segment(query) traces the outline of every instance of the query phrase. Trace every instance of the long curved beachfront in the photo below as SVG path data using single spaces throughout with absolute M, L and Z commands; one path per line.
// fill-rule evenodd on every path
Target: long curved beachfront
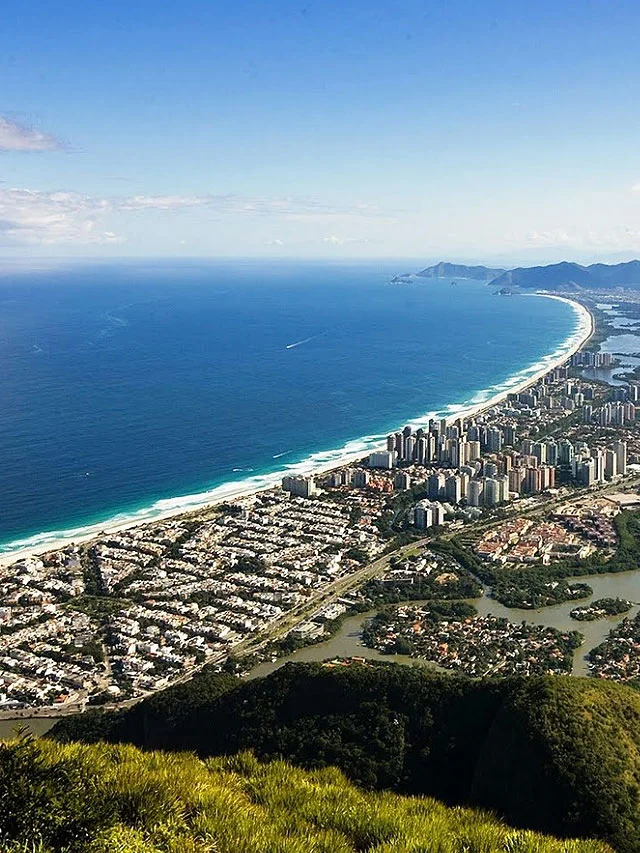
M 148 507 L 124 516 L 115 516 L 111 521 L 59 531 L 45 532 L 25 540 L 12 543 L 12 547 L 0 555 L 0 565 L 5 565 L 28 556 L 58 549 L 73 542 L 77 544 L 90 541 L 105 532 L 111 533 L 206 508 L 222 502 L 240 498 L 276 486 L 285 474 L 319 474 L 356 461 L 372 451 L 380 448 L 383 436 L 371 435 L 348 443 L 336 450 L 313 453 L 301 462 L 287 464 L 282 470 L 250 477 L 238 482 L 228 482 L 205 492 L 158 501 Z M 472 400 L 457 404 L 452 404 L 440 411 L 430 411 L 408 422 L 414 428 L 423 425 L 431 418 L 445 418 L 449 420 L 472 417 L 497 405 L 509 394 L 522 392 L 551 370 L 563 364 L 589 340 L 594 331 L 594 318 L 586 306 L 577 300 L 546 293 L 537 293 L 532 295 L 561 301 L 571 306 L 578 319 L 575 331 L 560 347 L 536 363 L 514 375 L 499 385 L 477 392 Z

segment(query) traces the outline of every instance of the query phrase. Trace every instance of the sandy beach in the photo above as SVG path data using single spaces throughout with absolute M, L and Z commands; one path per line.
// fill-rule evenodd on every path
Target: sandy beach
M 0 566 L 5 566 L 25 558 L 57 550 L 72 544 L 84 544 L 102 536 L 172 518 L 176 518 L 207 509 L 221 503 L 246 497 L 273 487 L 280 481 L 283 471 L 250 479 L 264 482 L 248 484 L 246 480 L 236 485 L 231 483 L 224 487 L 224 494 L 214 498 L 208 492 L 193 496 L 193 504 L 188 504 L 188 498 L 180 499 L 183 503 L 179 508 L 172 506 L 173 500 L 159 502 L 167 505 L 166 509 L 161 508 L 150 517 L 140 518 L 118 519 L 67 531 L 59 538 L 49 538 L 52 534 L 42 533 L 43 543 L 0 554 Z M 543 359 L 529 371 L 523 371 L 504 383 L 496 393 L 468 405 L 451 407 L 445 418 L 449 421 L 476 416 L 500 403 L 511 393 L 520 393 L 535 383 L 551 370 L 563 364 L 589 340 L 594 330 L 594 318 L 585 306 L 575 300 L 547 293 L 530 294 L 564 302 L 572 306 L 579 318 L 578 328 L 572 337 L 558 350 Z M 358 461 L 367 456 L 372 449 L 350 453 L 346 451 L 340 458 L 324 463 L 315 458 L 324 454 L 314 454 L 307 460 L 287 467 L 286 474 L 321 474 Z M 415 428 L 429 419 L 427 415 L 409 422 Z M 475 395 L 480 396 L 492 390 L 488 389 Z

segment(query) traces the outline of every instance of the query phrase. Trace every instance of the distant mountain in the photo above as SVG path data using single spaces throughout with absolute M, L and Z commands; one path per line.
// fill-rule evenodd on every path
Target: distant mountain
M 415 274 L 419 277 L 430 278 L 466 278 L 484 281 L 490 281 L 505 272 L 505 269 L 495 268 L 489 268 L 482 266 L 469 266 L 456 264 L 445 262 L 440 263 L 422 270 Z
M 579 289 L 593 287 L 595 277 L 591 275 L 588 268 L 575 263 L 562 262 L 554 265 L 522 268 L 506 271 L 491 281 L 492 286 L 500 286 L 530 288 L 551 290 L 558 289 Z
M 612 265 L 602 264 L 594 264 L 586 266 L 571 262 L 563 262 L 544 266 L 520 267 L 509 270 L 442 262 L 422 270 L 414 275 L 424 278 L 467 278 L 486 282 L 501 288 L 519 287 L 525 289 L 560 290 L 602 289 L 619 287 L 640 288 L 640 259 Z M 406 275 L 397 279 L 407 280 Z
M 640 261 L 635 260 L 630 262 L 613 265 L 599 264 L 584 266 L 575 263 L 563 262 L 555 265 L 516 268 L 505 272 L 497 278 L 491 281 L 491 285 L 552 290 L 571 290 L 625 287 L 640 288 Z
M 640 286 L 640 260 L 634 260 L 629 262 L 614 265 L 598 264 L 593 264 L 587 268 L 593 276 L 597 277 L 603 287 L 610 286 Z

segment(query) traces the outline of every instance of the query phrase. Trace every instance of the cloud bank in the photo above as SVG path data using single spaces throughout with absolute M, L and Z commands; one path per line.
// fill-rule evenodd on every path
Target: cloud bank
M 231 195 L 138 195 L 130 197 L 96 197 L 68 191 L 51 192 L 20 188 L 0 188 L 0 243 L 52 245 L 59 244 L 109 244 L 123 242 L 125 238 L 118 233 L 126 217 L 157 213 L 161 214 L 197 209 L 208 211 L 211 216 L 275 217 L 285 220 L 330 221 L 343 222 L 352 219 L 367 219 L 375 216 L 371 209 L 360 206 L 340 208 L 318 202 L 311 199 L 247 197 Z M 332 237 L 327 241 L 340 245 L 352 240 Z M 281 241 L 274 241 L 276 245 L 281 245 Z M 113 224 L 106 226 L 105 220 Z
M 40 152 L 61 150 L 63 146 L 59 140 L 32 127 L 15 122 L 0 114 L 0 152 L 18 151 L 23 152 Z

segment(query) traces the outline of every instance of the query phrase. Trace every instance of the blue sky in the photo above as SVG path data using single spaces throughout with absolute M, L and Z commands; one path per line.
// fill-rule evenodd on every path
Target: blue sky
M 178 256 L 487 258 L 529 261 L 631 257 L 640 253 L 640 118 L 639 3 L 623 1 L 435 2 L 316 2 L 184 0 L 113 0 L 109 3 L 10 1 L 0 23 L 0 255 L 102 257 L 165 255 Z

